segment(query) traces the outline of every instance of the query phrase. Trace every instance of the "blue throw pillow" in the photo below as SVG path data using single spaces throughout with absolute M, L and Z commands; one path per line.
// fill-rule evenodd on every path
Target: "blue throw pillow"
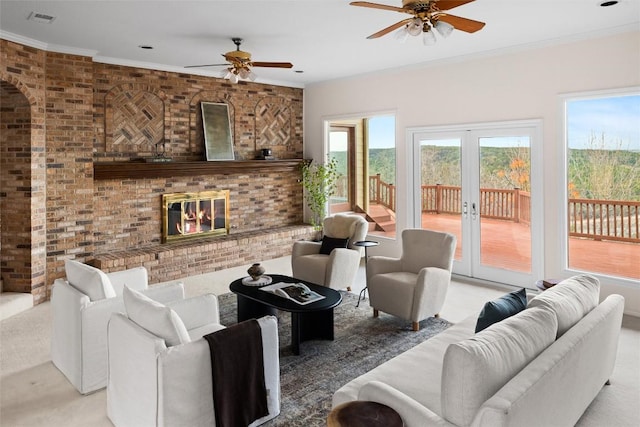
M 350 238 L 335 238 L 324 236 L 322 240 L 321 248 L 319 253 L 322 254 L 329 255 L 334 249 L 339 248 L 347 248 L 348 243 Z
M 505 295 L 496 300 L 487 302 L 484 306 L 477 321 L 475 332 L 477 333 L 493 324 L 505 319 L 523 310 L 527 307 L 527 302 L 526 291 L 523 287 L 521 290 L 515 291 Z

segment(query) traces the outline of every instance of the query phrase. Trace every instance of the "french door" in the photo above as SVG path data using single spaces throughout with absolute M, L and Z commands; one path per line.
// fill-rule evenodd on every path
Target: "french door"
M 531 179 L 540 175 L 533 172 L 541 169 L 539 151 L 539 123 L 533 121 L 443 128 L 410 129 L 413 146 L 414 227 L 432 229 L 450 232 L 457 236 L 457 245 L 453 267 L 454 273 L 480 279 L 529 287 L 542 276 L 542 215 L 540 179 Z

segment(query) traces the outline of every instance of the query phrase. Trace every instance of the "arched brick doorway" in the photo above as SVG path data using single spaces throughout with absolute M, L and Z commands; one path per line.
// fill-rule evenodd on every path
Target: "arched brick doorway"
M 46 218 L 45 189 L 46 179 L 44 159 L 44 133 L 37 128 L 42 128 L 42 121 L 33 116 L 35 102 L 24 85 L 10 79 L 0 79 L 0 270 L 4 292 L 32 293 L 35 303 L 44 301 L 46 297 L 45 280 L 46 248 L 45 225 Z

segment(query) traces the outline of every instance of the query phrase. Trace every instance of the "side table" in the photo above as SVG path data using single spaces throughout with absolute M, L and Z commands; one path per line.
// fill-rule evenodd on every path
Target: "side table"
M 351 401 L 338 406 L 332 410 L 327 419 L 327 427 L 403 427 L 403 422 L 399 414 L 393 409 L 385 405 L 376 402 L 366 401 Z
M 552 287 L 559 283 L 562 280 L 558 279 L 542 279 L 537 281 L 536 280 L 535 286 L 541 291 L 543 291 Z
M 363 241 L 358 241 L 353 243 L 353 246 L 364 247 L 365 253 L 365 286 L 360 292 L 358 300 L 356 307 L 359 307 L 360 302 L 368 288 L 368 280 L 367 276 L 368 266 L 368 248 L 378 246 L 380 242 L 368 240 Z

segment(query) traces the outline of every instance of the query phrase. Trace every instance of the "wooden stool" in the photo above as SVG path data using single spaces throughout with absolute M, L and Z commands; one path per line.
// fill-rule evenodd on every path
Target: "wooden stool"
M 367 401 L 351 401 L 338 406 L 332 410 L 327 419 L 327 427 L 403 427 L 403 422 L 400 416 L 396 411 L 389 407 L 379 403 Z

